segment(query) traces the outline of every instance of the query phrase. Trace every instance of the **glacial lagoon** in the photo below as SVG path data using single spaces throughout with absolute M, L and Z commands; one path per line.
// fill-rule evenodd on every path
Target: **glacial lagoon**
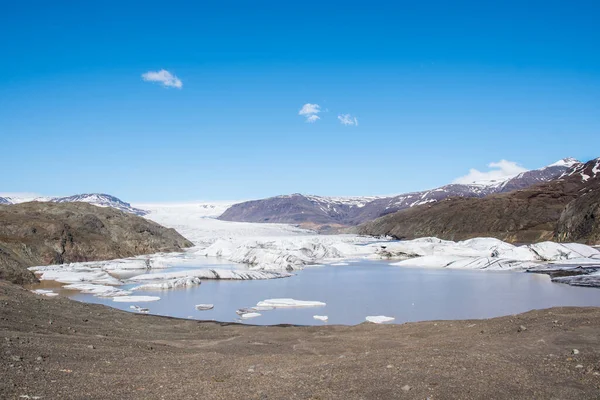
M 204 280 L 200 286 L 166 290 L 136 291 L 134 295 L 161 296 L 159 301 L 143 303 L 119 303 L 107 298 L 63 290 L 58 292 L 79 301 L 102 304 L 132 312 L 131 305 L 148 308 L 150 314 L 187 318 L 262 325 L 285 324 L 313 325 L 334 324 L 354 325 L 364 322 L 366 317 L 382 315 L 394 317 L 393 323 L 399 323 L 428 320 L 476 319 L 515 314 L 535 309 L 559 306 L 600 306 L 600 289 L 569 286 L 551 282 L 547 275 L 518 272 L 502 272 L 403 267 L 393 266 L 385 261 L 360 260 L 341 264 L 310 267 L 294 272 L 294 277 L 278 279 L 240 281 L 218 280 Z M 259 312 L 261 316 L 245 320 L 240 319 L 235 310 L 251 307 L 264 299 L 285 298 L 324 302 L 327 306 L 317 307 L 277 309 Z M 214 309 L 203 311 L 195 310 L 196 304 L 214 304 Z M 314 319 L 315 315 L 328 316 L 328 322 Z

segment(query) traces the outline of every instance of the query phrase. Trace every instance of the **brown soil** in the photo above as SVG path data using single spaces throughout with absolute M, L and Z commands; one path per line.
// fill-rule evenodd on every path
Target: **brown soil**
M 103 306 L 79 303 L 65 298 L 44 298 L 6 282 L 0 282 L 0 398 L 80 399 L 388 399 L 392 398 L 439 399 L 510 399 L 523 398 L 598 399 L 600 395 L 600 308 L 557 308 L 486 320 L 421 322 L 398 325 L 376 325 L 308 327 L 259 327 L 194 321 L 127 313 Z

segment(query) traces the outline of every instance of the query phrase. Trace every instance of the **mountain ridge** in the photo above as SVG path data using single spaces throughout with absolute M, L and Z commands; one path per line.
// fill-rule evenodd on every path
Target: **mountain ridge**
M 427 236 L 432 236 L 450 240 L 461 240 L 477 237 L 492 237 L 511 242 L 535 242 L 545 240 L 574 241 L 595 244 L 600 240 L 600 158 L 583 163 L 575 164 L 557 179 L 509 192 L 498 193 L 482 198 L 449 198 L 431 205 L 424 205 L 399 211 L 362 224 L 352 230 L 355 233 L 376 236 L 391 236 L 397 239 L 409 239 Z
M 501 193 L 525 188 L 538 183 L 550 181 L 559 177 L 572 167 L 581 163 L 573 158 L 565 158 L 547 166 L 534 170 L 526 171 L 506 179 L 483 183 L 451 183 L 434 189 L 383 197 L 329 197 L 298 194 L 284 195 L 234 204 L 218 218 L 227 221 L 250 222 L 270 222 L 315 225 L 320 229 L 332 227 L 352 226 L 409 208 L 442 200 L 451 197 L 484 197 L 496 193 Z

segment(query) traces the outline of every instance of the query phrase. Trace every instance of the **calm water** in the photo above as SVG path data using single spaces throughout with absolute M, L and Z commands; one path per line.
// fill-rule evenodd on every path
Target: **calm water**
M 272 298 L 293 298 L 297 300 L 312 300 L 326 302 L 326 307 L 283 309 L 261 312 L 262 316 L 243 321 L 250 324 L 273 324 L 288 323 L 310 325 L 320 325 L 324 323 L 314 319 L 312 315 L 328 315 L 330 324 L 356 324 L 364 322 L 366 315 L 384 315 L 396 318 L 395 323 L 424 320 L 485 318 L 513 314 L 535 309 L 557 306 L 600 306 L 600 289 L 575 287 L 552 283 L 548 276 L 515 272 L 463 271 L 458 270 L 394 267 L 385 262 L 361 261 L 347 266 L 331 266 L 307 268 L 291 278 L 256 281 L 225 281 L 207 280 L 195 288 L 157 291 L 137 291 L 135 295 L 153 295 L 162 297 L 159 302 L 134 303 L 150 309 L 150 313 L 203 320 L 238 321 L 237 309 L 256 305 L 259 301 Z M 72 298 L 81 301 L 105 304 L 120 309 L 131 311 L 128 303 L 116 303 L 110 299 L 75 293 Z M 214 303 L 214 310 L 197 311 L 194 306 L 201 303 Z

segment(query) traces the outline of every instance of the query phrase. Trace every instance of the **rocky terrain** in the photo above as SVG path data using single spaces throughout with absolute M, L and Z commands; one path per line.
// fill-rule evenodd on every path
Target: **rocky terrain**
M 543 240 L 578 241 L 593 244 L 598 242 L 599 221 L 596 217 L 598 212 L 598 194 L 600 187 L 600 160 L 596 159 L 584 164 L 577 164 L 564 173 L 559 179 L 512 192 L 492 195 L 482 198 L 451 198 L 429 205 L 423 205 L 391 214 L 361 225 L 356 229 L 357 233 L 377 236 L 388 235 L 401 239 L 406 239 L 429 236 L 452 240 L 461 240 L 476 237 L 493 237 L 512 242 L 533 242 Z
M 408 193 L 390 197 L 336 198 L 296 194 L 280 196 L 234 204 L 218 218 L 222 220 L 246 222 L 270 222 L 299 224 L 308 228 L 315 228 L 326 231 L 330 228 L 355 225 L 405 209 L 425 204 L 431 204 L 452 197 L 479 198 L 493 194 L 509 192 L 556 179 L 574 166 L 582 164 L 573 159 L 563 159 L 558 162 L 540 169 L 527 171 L 505 180 L 464 184 L 451 184 L 427 191 Z
M 315 327 L 281 326 L 260 327 L 176 319 L 123 312 L 99 305 L 81 303 L 63 298 L 44 298 L 11 284 L 0 282 L 0 399 L 160 399 L 164 398 L 257 399 L 388 399 L 392 398 L 425 399 L 504 399 L 527 398 L 597 399 L 600 388 L 600 308 L 557 308 L 486 320 L 436 321 L 390 325 L 327 326 Z
M 108 207 L 104 208 L 82 203 L 61 203 L 32 202 L 13 205 L 0 205 L 0 278 L 19 283 L 27 283 L 36 279 L 25 267 L 83 261 L 105 260 L 159 252 L 177 251 L 193 245 L 174 230 L 165 228 L 152 221 Z

